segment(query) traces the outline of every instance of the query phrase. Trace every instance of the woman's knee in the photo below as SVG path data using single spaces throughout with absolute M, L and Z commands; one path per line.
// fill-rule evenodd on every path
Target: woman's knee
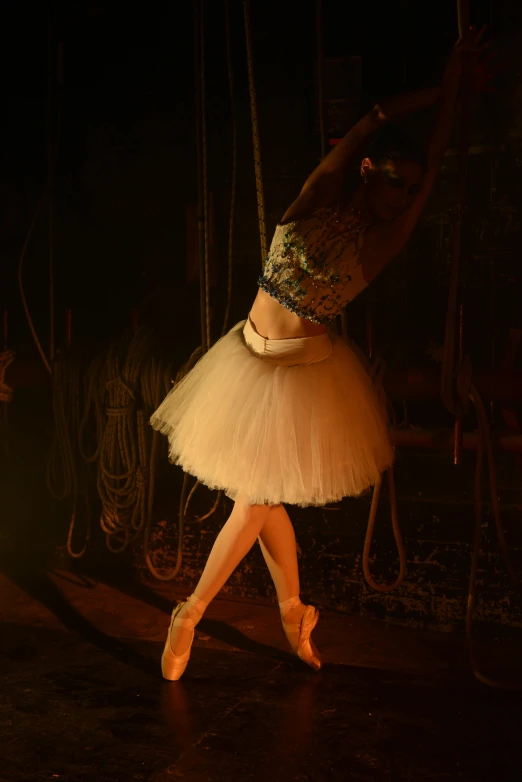
M 242 515 L 246 520 L 250 520 L 255 523 L 264 522 L 271 511 L 275 506 L 268 504 L 269 503 L 259 504 L 251 503 L 246 496 L 237 496 L 235 502 L 235 507 Z

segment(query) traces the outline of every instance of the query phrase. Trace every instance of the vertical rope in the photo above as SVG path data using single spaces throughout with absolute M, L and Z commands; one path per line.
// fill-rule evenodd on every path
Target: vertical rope
M 267 253 L 266 244 L 265 209 L 264 204 L 263 183 L 257 111 L 257 101 L 255 83 L 250 12 L 250 5 L 249 0 L 243 0 L 248 66 L 249 87 L 253 141 L 255 173 L 261 250 L 262 262 L 264 262 Z
M 197 167 L 197 191 L 198 195 L 197 206 L 197 222 L 198 258 L 200 301 L 201 350 L 203 354 L 207 351 L 205 305 L 205 289 L 203 284 L 204 272 L 204 258 L 205 250 L 203 204 L 203 165 L 201 115 L 200 41 L 200 14 L 201 0 L 194 0 L 194 63 L 195 125 Z
M 462 226 L 466 192 L 467 170 L 473 106 L 473 86 L 470 69 L 465 67 L 463 75 L 462 86 L 459 155 L 458 164 L 456 218 L 454 230 L 453 257 L 450 278 L 444 342 L 444 355 L 441 373 L 441 400 L 449 412 L 458 415 L 458 403 L 454 395 L 455 357 L 457 318 L 460 294 L 462 243 Z M 469 26 L 469 0 L 458 0 L 458 22 L 460 36 Z
M 208 184 L 207 141 L 206 120 L 205 79 L 205 41 L 204 18 L 204 4 L 202 1 L 200 9 L 200 55 L 201 105 L 202 145 L 202 153 L 203 197 L 204 241 L 204 266 L 205 288 L 205 318 L 206 334 L 205 339 L 206 347 L 207 351 L 211 346 L 210 332 L 209 280 L 209 233 L 208 229 L 209 225 Z
M 324 158 L 326 154 L 326 141 L 324 115 L 324 90 L 323 63 L 324 59 L 323 42 L 322 7 L 322 0 L 316 0 L 316 19 L 317 41 L 317 68 L 318 90 L 318 102 L 321 144 L 321 158 Z
M 53 61 L 52 11 L 52 0 L 48 0 L 48 16 L 47 87 L 47 153 L 48 175 L 48 251 L 49 273 L 49 305 L 50 309 L 49 318 L 49 359 L 52 364 L 55 349 L 54 342 L 54 270 L 53 243 L 53 178 L 54 170 L 52 105 Z
M 231 107 L 232 133 L 232 172 L 231 193 L 228 248 L 228 274 L 227 305 L 222 330 L 222 337 L 227 332 L 230 315 L 232 288 L 233 237 L 236 197 L 237 171 L 237 125 L 234 86 L 231 41 L 230 18 L 229 0 L 225 0 L 226 39 L 229 88 Z

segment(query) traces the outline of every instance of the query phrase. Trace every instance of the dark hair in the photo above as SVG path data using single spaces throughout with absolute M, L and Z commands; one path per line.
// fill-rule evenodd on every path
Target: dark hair
M 390 160 L 407 160 L 418 164 L 425 172 L 427 168 L 427 162 L 425 152 L 420 145 L 407 134 L 400 126 L 392 124 L 387 124 L 375 134 L 368 147 L 367 155 L 375 166 L 379 166 Z

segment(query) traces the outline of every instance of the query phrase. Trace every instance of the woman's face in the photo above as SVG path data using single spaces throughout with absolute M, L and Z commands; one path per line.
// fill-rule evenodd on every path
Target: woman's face
M 417 163 L 409 160 L 390 160 L 378 166 L 374 166 L 369 158 L 365 158 L 361 165 L 361 174 L 363 181 L 367 180 L 364 186 L 364 191 L 367 204 L 370 210 L 381 220 L 391 221 L 401 215 L 410 205 L 415 196 L 419 192 L 424 176 L 423 168 Z

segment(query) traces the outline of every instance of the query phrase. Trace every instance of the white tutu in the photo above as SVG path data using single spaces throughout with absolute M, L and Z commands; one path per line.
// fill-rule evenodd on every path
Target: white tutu
M 334 333 L 294 340 L 267 340 L 254 333 L 249 319 L 238 323 L 208 351 L 169 393 L 151 418 L 151 425 L 169 438 L 169 459 L 210 488 L 221 490 L 234 501 L 239 494 L 246 496 L 251 504 L 318 506 L 337 501 L 346 496 L 358 496 L 374 484 L 394 459 L 388 424 L 376 389 L 354 347 L 348 341 Z M 326 357 L 310 358 L 309 345 L 321 349 Z M 264 344 L 266 352 L 261 356 L 258 347 L 255 340 Z M 310 360 L 314 363 L 288 363 Z

